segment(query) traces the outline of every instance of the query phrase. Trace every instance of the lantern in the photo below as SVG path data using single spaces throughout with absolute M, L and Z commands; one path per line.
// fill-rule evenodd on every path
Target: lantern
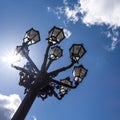
M 52 47 L 50 51 L 50 58 L 51 60 L 55 60 L 61 57 L 63 52 L 63 50 L 58 46 L 54 46 L 56 47 Z
M 38 31 L 32 28 L 31 29 L 27 31 L 23 39 L 23 44 L 24 44 L 28 46 L 36 43 L 40 41 L 40 35 Z
M 49 35 L 47 39 L 49 44 L 52 45 L 54 45 L 61 42 L 65 37 L 63 30 L 64 29 L 59 28 L 54 26 L 49 32 Z
M 71 48 L 69 49 L 70 53 L 70 57 L 73 63 L 74 62 L 78 62 L 81 57 L 86 53 L 86 51 L 83 45 L 81 44 L 73 44 Z
M 85 77 L 87 73 L 87 69 L 82 66 L 84 65 L 79 65 L 81 66 L 75 66 L 73 70 L 74 81 L 77 83 L 83 82 L 82 81 L 84 77 Z

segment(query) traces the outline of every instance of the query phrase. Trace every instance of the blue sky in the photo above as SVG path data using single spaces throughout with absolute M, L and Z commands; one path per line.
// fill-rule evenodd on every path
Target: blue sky
M 19 76 L 18 71 L 14 70 L 11 66 L 4 62 L 2 58 L 15 49 L 16 46 L 22 44 L 22 40 L 26 31 L 32 27 L 39 31 L 41 36 L 41 41 L 38 43 L 30 47 L 30 56 L 38 67 L 39 69 L 42 62 L 44 54 L 45 48 L 47 45 L 47 41 L 44 39 L 47 38 L 48 32 L 53 26 L 57 26 L 66 29 L 67 36 L 68 38 L 64 39 L 60 44 L 60 45 L 64 51 L 63 58 L 53 63 L 49 71 L 69 64 L 70 60 L 69 55 L 69 49 L 73 43 L 77 43 L 78 44 L 83 43 L 84 47 L 86 48 L 87 52 L 80 61 L 79 64 L 83 64 L 88 70 L 88 73 L 84 80 L 77 89 L 71 91 L 60 101 L 53 97 L 47 99 L 43 101 L 39 98 L 36 99 L 31 109 L 26 118 L 26 120 L 59 120 L 64 119 L 73 120 L 120 120 L 120 93 L 119 95 L 120 88 L 120 46 L 120 13 L 119 15 L 120 7 L 120 0 L 98 0 L 96 4 L 96 0 L 63 0 L 59 1 L 55 0 L 33 0 L 1 0 L 0 7 L 0 27 L 1 25 L 0 34 L 0 56 L 1 54 L 0 63 L 1 68 L 0 71 L 1 81 L 0 88 L 0 120 L 9 120 L 14 111 L 18 105 L 24 97 L 24 88 L 18 85 L 19 81 Z M 62 79 L 66 76 L 70 76 L 72 81 L 72 68 L 64 73 L 58 76 L 58 80 Z

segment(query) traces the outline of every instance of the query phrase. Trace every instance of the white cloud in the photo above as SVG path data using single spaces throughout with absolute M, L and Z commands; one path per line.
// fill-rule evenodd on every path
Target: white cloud
M 66 38 L 69 38 L 70 37 L 72 33 L 68 30 L 67 29 L 63 29 L 64 33 Z
M 75 23 L 76 22 L 80 20 L 78 19 L 82 19 L 83 23 L 85 23 L 87 25 L 98 25 L 107 24 L 105 25 L 120 27 L 120 13 L 119 15 L 120 7 L 120 0 L 97 0 L 97 3 L 96 0 L 78 0 L 78 2 L 77 3 L 72 6 L 74 7 L 70 7 L 67 0 L 63 0 L 63 2 L 64 6 L 60 7 L 56 7 L 56 10 L 54 10 L 54 13 L 66 14 L 65 15 L 69 21 L 71 21 Z M 52 8 L 48 7 L 48 11 L 49 10 Z
M 120 7 L 120 0 L 97 0 L 97 3 L 96 0 L 79 0 L 78 4 L 82 5 L 80 6 L 81 10 L 81 14 L 83 15 L 82 19 L 83 23 L 87 24 L 88 25 L 93 25 L 98 24 L 96 25 L 107 24 L 105 25 L 120 27 L 120 13 L 119 15 Z
M 21 100 L 19 96 L 20 95 L 14 94 L 8 96 L 0 94 L 0 120 L 10 120 L 10 119 L 13 115 L 17 109 L 20 103 L 21 103 Z
M 112 31 L 111 37 L 107 37 L 110 38 L 111 38 L 112 42 L 110 49 L 112 50 L 115 49 L 117 42 L 118 44 L 119 38 L 119 34 L 117 37 L 116 34 L 119 31 L 115 31 L 118 29 L 116 28 L 120 28 L 120 13 L 119 15 L 120 9 L 120 0 L 87 0 L 78 0 L 74 5 L 73 3 L 72 7 L 70 6 L 69 5 L 69 1 L 67 0 L 63 0 L 63 6 L 57 7 L 56 8 L 54 11 L 54 14 L 57 14 L 59 16 L 59 20 L 61 18 L 60 15 L 65 15 L 67 19 L 67 22 L 71 21 L 72 22 L 75 24 L 77 22 L 81 20 L 85 25 L 89 26 L 94 25 L 98 25 L 100 26 L 105 25 L 109 27 L 109 29 L 112 29 L 113 33 Z
M 71 22 L 76 23 L 79 19 L 78 13 L 80 12 L 80 8 L 79 5 L 74 5 L 74 9 L 72 9 L 67 6 L 66 6 L 64 10 L 65 10 L 65 14 L 67 17 L 68 21 L 73 21 Z
M 80 3 L 82 17 L 81 18 L 83 23 L 89 26 L 92 25 L 105 25 L 109 27 L 107 28 L 111 28 L 107 31 L 107 37 L 111 39 L 112 41 L 111 45 L 107 47 L 107 50 L 112 51 L 110 50 L 114 50 L 116 46 L 119 41 L 119 31 L 118 33 L 117 28 L 120 28 L 120 13 L 119 15 L 120 7 L 120 0 L 97 0 L 97 3 L 96 0 L 79 0 L 79 4 Z

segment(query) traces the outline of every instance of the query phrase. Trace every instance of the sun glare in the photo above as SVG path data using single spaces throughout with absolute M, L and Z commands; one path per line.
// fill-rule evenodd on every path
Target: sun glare
M 16 55 L 15 56 L 14 52 L 6 52 L 6 55 L 2 56 L 1 59 L 2 61 L 10 65 L 13 64 L 14 64 L 19 61 L 21 60 L 21 58 L 20 54 Z

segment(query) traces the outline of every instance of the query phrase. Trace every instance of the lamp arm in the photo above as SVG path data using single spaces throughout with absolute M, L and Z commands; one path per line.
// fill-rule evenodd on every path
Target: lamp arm
M 54 71 L 53 71 L 47 74 L 50 76 L 55 77 L 59 74 L 59 73 L 64 71 L 72 67 L 75 63 L 71 63 L 71 64 L 65 67 L 63 67 Z
M 64 86 L 68 88 L 74 89 L 79 85 L 75 84 L 73 87 L 73 85 L 69 85 L 56 80 L 52 79 L 51 80 L 51 81 L 59 85 L 60 85 Z
M 23 50 L 23 52 L 27 60 L 29 61 L 33 68 L 36 68 L 34 69 L 38 72 L 37 73 L 41 72 L 39 70 L 32 60 L 29 56 L 30 55 L 26 54 Z
M 49 60 L 48 64 L 46 66 L 46 71 L 47 71 L 51 64 L 54 60 Z
M 50 49 L 50 45 L 48 45 L 46 51 L 45 55 L 44 56 L 44 60 L 42 61 L 44 61 L 42 65 L 41 70 L 45 70 L 45 69 L 47 62 L 49 49 Z
M 11 66 L 16 69 L 20 71 L 24 72 L 28 74 L 37 75 L 36 73 L 30 72 L 27 70 L 21 67 L 17 66 L 16 66 L 12 64 Z

